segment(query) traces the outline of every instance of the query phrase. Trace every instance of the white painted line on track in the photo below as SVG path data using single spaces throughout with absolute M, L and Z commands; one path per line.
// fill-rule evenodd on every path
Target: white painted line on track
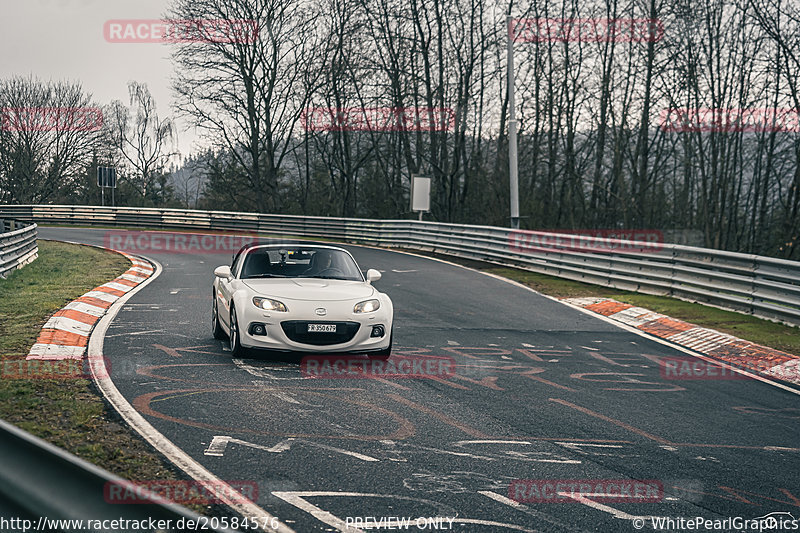
M 644 520 L 650 517 L 644 516 L 632 515 L 619 510 L 607 505 L 590 500 L 590 499 L 580 495 L 572 494 L 565 492 L 559 492 L 558 495 L 570 498 L 591 508 L 610 514 L 615 518 L 627 520 Z
M 506 440 L 465 440 L 455 442 L 454 445 L 461 446 L 465 444 L 512 444 L 529 445 L 533 443 L 528 441 Z
M 108 401 L 127 423 L 132 428 L 136 431 L 149 443 L 179 468 L 195 480 L 211 482 L 217 497 L 232 509 L 244 516 L 265 518 L 268 525 L 275 517 L 249 500 L 244 502 L 230 498 L 225 494 L 236 494 L 235 490 L 200 464 L 153 427 L 127 400 L 119 391 L 109 376 L 103 356 L 104 337 L 110 325 L 127 300 L 158 278 L 162 271 L 161 265 L 153 260 L 155 267 L 154 275 L 141 284 L 129 291 L 115 302 L 97 324 L 89 340 L 88 354 L 89 364 L 95 383 Z M 268 529 L 279 533 L 295 533 L 293 529 L 278 521 L 278 527 Z
M 204 455 L 211 456 L 217 456 L 222 457 L 229 441 L 230 441 L 231 437 L 227 436 L 214 436 L 211 443 L 209 444 L 208 448 L 204 451 Z
M 322 496 L 350 496 L 354 497 L 373 496 L 369 494 L 337 492 L 283 492 L 277 491 L 271 493 L 275 496 L 300 509 L 308 513 L 318 520 L 329 526 L 334 528 L 341 532 L 354 533 L 366 533 L 362 530 L 348 525 L 342 520 L 331 513 L 316 506 L 304 499 L 305 497 Z
M 526 509 L 528 507 L 512 499 L 497 493 L 490 491 L 478 491 L 479 494 L 486 496 L 498 502 L 509 506 L 518 509 Z
M 373 457 L 348 450 L 318 443 L 304 439 L 294 438 L 289 438 L 271 447 L 234 438 L 227 436 L 215 436 L 209 446 L 204 453 L 211 456 L 223 456 L 228 444 L 236 444 L 272 453 L 281 453 L 290 449 L 293 443 L 300 443 L 353 457 L 366 462 L 379 462 L 380 460 Z
M 312 515 L 319 520 L 343 533 L 366 533 L 361 529 L 346 525 L 345 521 L 309 502 L 304 498 L 315 497 L 350 497 L 362 499 L 372 497 L 391 499 L 396 506 L 396 502 L 405 500 L 418 501 L 412 498 L 371 493 L 315 491 L 274 491 L 273 495 Z M 471 519 L 467 518 L 434 516 L 435 517 L 419 517 L 428 520 L 440 520 L 444 523 L 472 524 L 490 527 L 507 529 L 529 533 L 538 533 L 537 531 L 518 525 L 480 519 Z M 378 527 L 372 527 L 368 529 L 386 529 Z M 412 518 L 412 525 L 417 519 Z
M 310 441 L 302 439 L 297 439 L 298 441 L 308 445 L 350 456 L 357 458 L 363 461 L 370 462 L 379 462 L 379 459 L 373 457 L 343 449 Z
M 584 443 L 559 442 L 558 442 L 555 443 L 557 444 L 572 448 L 576 448 L 583 446 L 597 447 L 612 448 L 623 448 L 623 446 L 621 445 L 604 444 Z

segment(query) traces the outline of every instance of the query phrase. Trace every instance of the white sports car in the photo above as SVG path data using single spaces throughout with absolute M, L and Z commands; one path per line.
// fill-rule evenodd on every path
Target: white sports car
M 368 270 L 365 278 L 351 254 L 344 249 L 331 246 L 297 244 L 257 245 L 243 247 L 235 256 L 231 266 L 220 266 L 214 270 L 212 322 L 213 334 L 216 339 L 228 339 L 233 356 L 240 356 L 249 348 L 316 353 L 348 352 L 363 353 L 383 358 L 390 357 L 392 340 L 393 306 L 389 297 L 372 286 L 382 275 L 375 269 Z

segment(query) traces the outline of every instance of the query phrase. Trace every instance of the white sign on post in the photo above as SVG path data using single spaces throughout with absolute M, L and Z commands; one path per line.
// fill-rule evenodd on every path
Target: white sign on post
M 419 212 L 420 221 L 422 218 L 422 212 L 430 212 L 430 200 L 431 178 L 427 177 L 411 176 L 411 211 Z

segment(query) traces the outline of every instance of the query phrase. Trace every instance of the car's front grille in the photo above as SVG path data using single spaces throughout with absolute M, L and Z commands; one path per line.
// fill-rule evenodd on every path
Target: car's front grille
M 309 321 L 285 321 L 280 324 L 284 332 L 290 340 L 299 343 L 313 345 L 329 345 L 345 343 L 353 339 L 360 327 L 360 323 L 354 322 Z M 308 332 L 308 323 L 315 324 L 319 324 L 336 325 L 336 333 Z

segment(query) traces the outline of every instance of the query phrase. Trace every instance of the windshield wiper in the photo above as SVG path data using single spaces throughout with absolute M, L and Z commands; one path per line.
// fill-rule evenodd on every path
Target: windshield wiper
M 282 275 L 268 274 L 252 274 L 254 275 L 249 275 L 244 279 L 263 278 L 283 278 L 287 277 Z

